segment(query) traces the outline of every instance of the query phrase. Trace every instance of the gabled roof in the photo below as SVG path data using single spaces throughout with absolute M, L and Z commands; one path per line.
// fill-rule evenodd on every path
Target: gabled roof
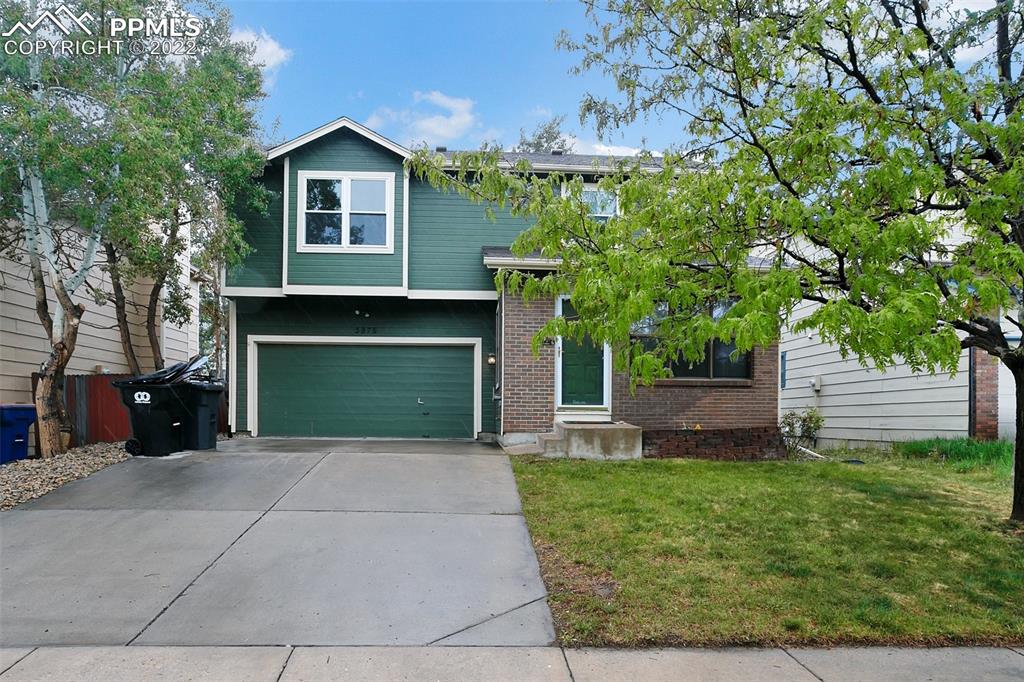
M 291 140 L 271 148 L 267 152 L 267 159 L 272 160 L 332 132 L 341 129 L 348 129 L 380 145 L 404 158 L 408 158 L 412 155 L 410 150 L 364 126 L 346 117 L 341 117 Z

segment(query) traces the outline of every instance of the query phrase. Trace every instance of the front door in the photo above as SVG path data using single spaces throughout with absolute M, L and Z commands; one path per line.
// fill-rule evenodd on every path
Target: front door
M 561 397 L 560 404 L 564 406 L 604 406 L 604 388 L 605 350 L 593 343 L 587 336 L 581 343 L 568 338 L 561 339 Z M 562 300 L 562 315 L 571 318 L 576 314 L 568 300 Z

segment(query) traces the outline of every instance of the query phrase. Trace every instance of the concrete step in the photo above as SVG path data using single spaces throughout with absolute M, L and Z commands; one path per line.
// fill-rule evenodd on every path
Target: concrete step
M 612 460 L 639 459 L 642 455 L 642 428 L 623 422 L 592 423 L 578 422 L 561 422 L 556 425 L 554 437 L 545 443 L 545 454 L 550 450 L 561 453 L 555 456 L 583 459 Z M 558 446 L 551 445 L 557 439 Z

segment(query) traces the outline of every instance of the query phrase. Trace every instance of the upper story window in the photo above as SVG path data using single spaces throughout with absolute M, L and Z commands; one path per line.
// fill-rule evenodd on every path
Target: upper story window
M 706 348 L 703 360 L 694 363 L 681 356 L 669 362 L 672 378 L 721 379 L 751 379 L 751 368 L 750 353 L 741 353 L 733 357 L 736 347 L 734 343 L 716 339 L 709 342 Z M 653 315 L 646 318 L 633 326 L 632 336 L 651 349 L 655 348 L 659 320 L 668 315 L 668 305 L 660 304 Z M 725 302 L 712 306 L 711 313 L 715 319 L 720 319 L 728 310 L 732 303 Z
M 582 200 L 589 208 L 589 215 L 596 220 L 603 223 L 617 214 L 617 198 L 615 193 L 605 190 L 600 189 L 595 185 L 589 185 L 584 187 L 581 196 Z
M 298 195 L 301 207 L 297 219 L 297 251 L 304 252 L 394 253 L 394 173 L 386 173 L 309 171 L 298 173 Z

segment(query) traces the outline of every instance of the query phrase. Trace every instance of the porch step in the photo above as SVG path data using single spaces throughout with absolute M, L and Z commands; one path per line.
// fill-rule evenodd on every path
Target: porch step
M 592 423 L 576 422 L 558 422 L 552 432 L 538 434 L 537 445 L 542 449 L 544 457 L 601 460 L 615 460 L 638 459 L 642 456 L 642 428 L 623 422 Z

